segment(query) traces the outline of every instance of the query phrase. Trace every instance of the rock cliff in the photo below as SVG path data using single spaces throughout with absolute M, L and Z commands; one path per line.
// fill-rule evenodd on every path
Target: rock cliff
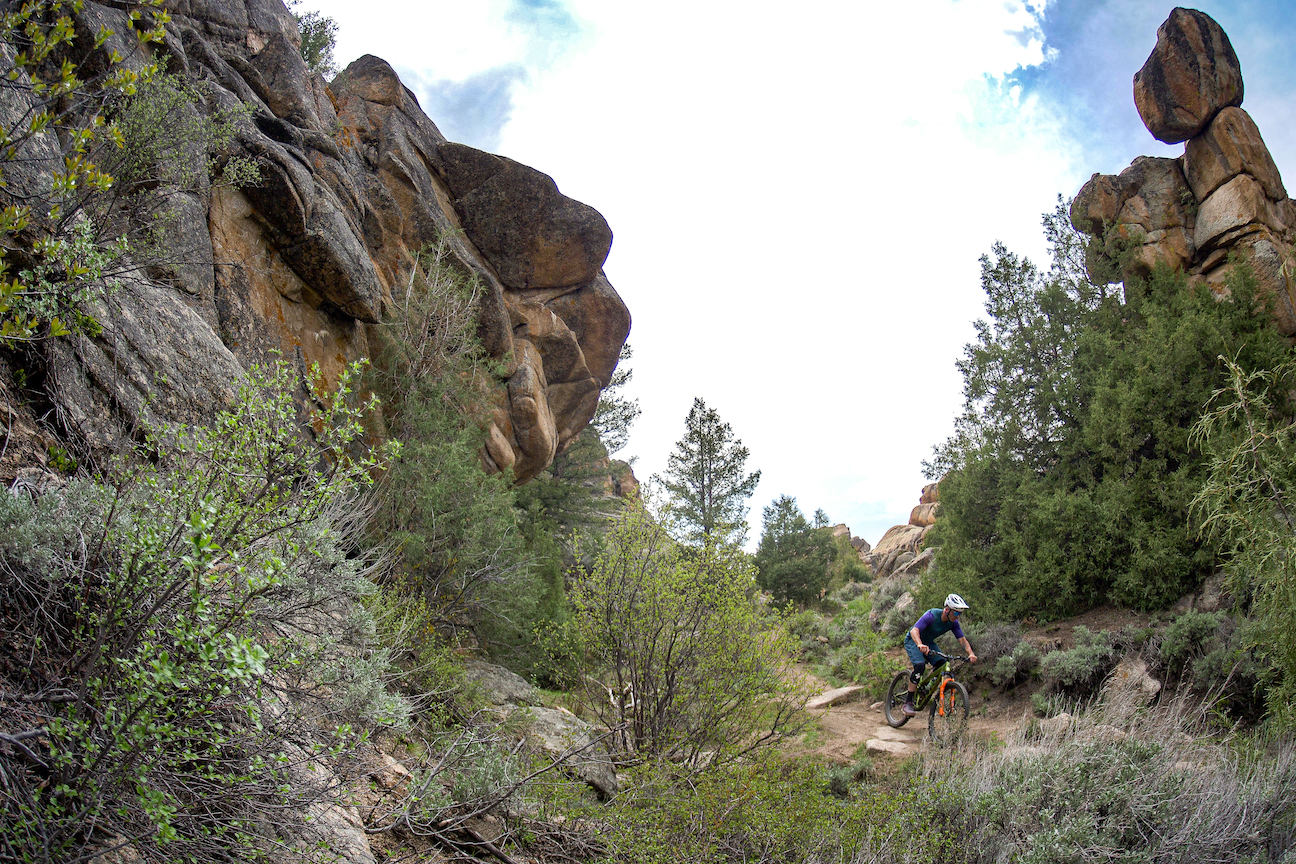
M 309 72 L 301 57 L 297 21 L 280 0 L 174 0 L 164 46 L 170 70 L 206 82 L 208 110 L 244 105 L 229 154 L 255 158 L 263 181 L 247 188 L 207 187 L 185 197 L 179 209 L 185 251 L 182 264 L 138 270 L 96 315 L 104 325 L 103 334 L 55 340 L 44 346 L 45 390 L 58 425 L 90 451 L 105 451 L 158 420 L 196 421 L 229 397 L 232 383 L 248 365 L 277 351 L 303 368 L 317 362 L 330 383 L 347 363 L 368 355 L 375 330 L 402 294 L 420 250 L 445 237 L 458 261 L 481 285 L 478 333 L 503 373 L 495 383 L 483 463 L 492 471 L 511 469 L 521 482 L 545 468 L 589 422 L 630 329 L 630 313 L 601 270 L 613 237 L 598 211 L 562 195 L 551 177 L 517 162 L 446 140 L 387 62 L 368 55 L 354 62 L 331 82 Z M 88 1 L 76 17 L 78 26 L 94 33 L 101 23 L 128 33 L 125 10 Z M 0 389 L 11 429 L 35 425 L 14 398 Z M 38 456 L 49 449 L 34 437 L 24 446 Z M 0 456 L 0 472 L 12 474 L 17 461 Z
M 1176 159 L 1140 157 L 1118 175 L 1095 174 L 1075 196 L 1070 214 L 1074 227 L 1104 242 L 1095 245 L 1090 256 L 1090 276 L 1106 281 L 1109 265 L 1120 261 L 1119 279 L 1146 277 L 1158 263 L 1188 273 L 1193 281 L 1206 284 L 1221 299 L 1229 294 L 1226 278 L 1240 260 L 1250 264 L 1262 293 L 1271 301 L 1281 333 L 1296 337 L 1296 297 L 1290 276 L 1296 239 L 1296 204 L 1287 195 L 1280 175 L 1254 121 L 1241 107 L 1244 90 L 1239 61 L 1224 31 L 1208 14 L 1176 7 L 1158 30 L 1156 45 L 1144 66 L 1134 77 L 1134 99 L 1142 120 L 1154 138 L 1169 143 L 1186 142 L 1184 155 Z

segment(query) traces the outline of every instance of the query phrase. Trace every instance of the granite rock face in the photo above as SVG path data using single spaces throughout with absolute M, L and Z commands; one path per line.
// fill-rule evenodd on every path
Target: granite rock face
M 460 267 L 480 281 L 479 335 L 504 374 L 493 386 L 492 410 L 481 461 L 490 471 L 511 468 L 520 483 L 544 469 L 589 422 L 630 329 L 630 313 L 601 271 L 613 238 L 606 222 L 593 208 L 563 196 L 551 178 L 525 165 L 447 141 L 385 60 L 363 56 L 330 82 L 308 71 L 299 53 L 300 37 L 295 19 L 280 0 L 174 0 L 164 47 L 172 69 L 206 82 L 208 109 L 246 105 L 228 154 L 256 159 L 263 181 L 257 186 L 205 188 L 185 197 L 177 208 L 186 252 L 183 265 L 135 271 L 102 311 L 103 336 L 73 338 L 49 348 L 50 394 L 61 425 L 95 451 L 110 450 L 160 420 L 197 421 L 224 403 L 246 365 L 280 354 L 302 370 L 316 362 L 330 384 L 349 362 L 369 356 L 375 328 L 390 314 L 422 250 L 444 238 Z M 88 1 L 77 17 L 78 26 L 95 33 L 101 20 L 126 33 L 122 10 Z M 8 171 L 14 184 L 39 184 L 39 165 L 26 172 Z
M 867 549 L 861 551 L 861 557 L 873 572 L 875 585 L 893 576 L 903 576 L 911 581 L 921 575 L 934 559 L 936 547 L 925 548 L 925 540 L 939 517 L 939 481 L 925 485 L 921 492 L 919 504 L 912 509 L 908 523 L 891 527 L 871 550 Z
M 1296 338 L 1296 288 L 1290 276 L 1296 266 L 1296 204 L 1288 197 L 1279 172 L 1253 119 L 1241 108 L 1243 87 L 1238 59 L 1224 31 L 1208 16 L 1195 10 L 1175 9 L 1158 31 L 1157 46 L 1135 79 L 1135 101 L 1147 128 L 1158 140 L 1186 143 L 1184 155 L 1176 159 L 1140 157 L 1118 175 L 1095 174 L 1075 196 L 1070 214 L 1074 227 L 1102 241 L 1091 245 L 1088 262 L 1091 278 L 1098 282 L 1131 281 L 1146 277 L 1160 264 L 1183 272 L 1222 299 L 1230 296 L 1229 278 L 1240 260 L 1250 265 L 1261 292 L 1273 309 L 1280 333 Z

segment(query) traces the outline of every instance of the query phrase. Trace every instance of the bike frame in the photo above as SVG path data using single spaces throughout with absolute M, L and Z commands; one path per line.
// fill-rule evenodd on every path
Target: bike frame
M 939 668 L 931 668 L 925 671 L 918 682 L 915 694 L 915 711 L 920 712 L 928 705 L 933 695 L 939 691 L 939 687 L 934 686 L 933 680 L 939 675 L 948 680 L 954 680 L 954 662 L 966 663 L 968 658 L 964 656 L 948 656 L 933 647 L 928 656 L 935 654 L 948 661 Z

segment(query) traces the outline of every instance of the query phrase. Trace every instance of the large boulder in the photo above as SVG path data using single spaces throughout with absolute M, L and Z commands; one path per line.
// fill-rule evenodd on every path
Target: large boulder
M 522 677 L 503 667 L 478 660 L 468 660 L 463 664 L 465 679 L 475 685 L 491 704 L 499 706 L 523 706 L 539 704 L 539 699 L 534 687 Z
M 598 276 L 612 243 L 612 232 L 602 216 L 591 207 L 563 196 L 551 177 L 519 163 L 460 144 L 445 142 L 439 147 L 440 171 L 450 190 L 468 236 L 492 264 L 506 287 L 514 289 L 560 288 L 588 284 Z
M 931 526 L 906 525 L 894 526 L 887 531 L 872 550 L 865 557 L 865 561 L 873 572 L 875 579 L 882 579 L 894 571 L 896 567 L 915 559 L 918 555 L 921 545 Z
M 1237 107 L 1227 107 L 1219 112 L 1205 131 L 1189 140 L 1185 149 L 1184 166 L 1187 181 L 1197 201 L 1204 201 L 1219 187 L 1241 174 L 1247 174 L 1259 183 L 1269 199 L 1281 202 L 1287 195 L 1278 169 L 1254 122 L 1247 112 Z
M 1162 684 L 1149 673 L 1146 662 L 1137 656 L 1127 655 L 1117 665 L 1110 674 L 1104 685 L 1104 700 L 1112 707 L 1131 709 L 1144 708 L 1154 700 L 1162 688 Z
M 1237 56 L 1222 28 L 1209 16 L 1197 10 L 1175 8 L 1158 30 L 1156 45 L 1144 65 L 1134 77 L 1134 99 L 1141 118 L 1151 134 L 1159 140 L 1171 144 L 1185 141 L 1202 131 L 1222 107 L 1241 105 L 1243 98 L 1243 82 Z
M 1287 228 L 1287 212 L 1267 197 L 1261 183 L 1250 175 L 1239 174 L 1209 195 L 1201 204 L 1196 220 L 1193 240 L 1197 249 L 1206 252 L 1225 244 L 1232 244 L 1244 235 L 1258 232 L 1264 227 L 1281 232 Z
M 909 524 L 914 526 L 925 527 L 935 524 L 939 508 L 939 502 L 921 503 L 915 506 L 911 512 L 909 520 Z
M 599 733 L 592 725 L 561 709 L 533 707 L 520 710 L 520 715 L 528 721 L 525 733 L 526 740 L 550 758 L 560 760 L 577 777 L 587 783 L 603 798 L 611 797 L 618 792 L 618 780 L 615 769 L 607 750 L 599 740 Z

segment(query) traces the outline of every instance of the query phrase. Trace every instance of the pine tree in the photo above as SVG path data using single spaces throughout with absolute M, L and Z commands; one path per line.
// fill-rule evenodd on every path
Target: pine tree
M 740 543 L 746 534 L 746 499 L 751 496 L 760 480 L 761 473 L 744 474 L 749 451 L 734 435 L 730 425 L 722 421 L 716 411 L 707 407 L 701 398 L 696 398 L 686 420 L 686 432 L 669 457 L 665 476 L 658 478 L 669 494 L 665 512 L 677 520 L 686 541 L 709 546 L 725 542 Z

